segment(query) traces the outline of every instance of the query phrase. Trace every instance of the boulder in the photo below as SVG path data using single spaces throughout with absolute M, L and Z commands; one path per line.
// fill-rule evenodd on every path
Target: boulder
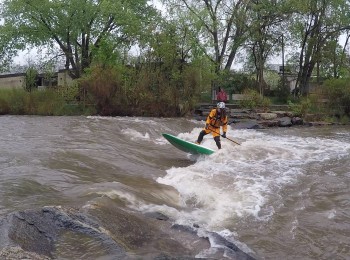
M 257 114 L 259 119 L 264 120 L 272 120 L 277 118 L 277 114 L 275 113 L 259 113 Z
M 283 127 L 287 127 L 292 126 L 292 121 L 290 117 L 283 117 L 279 119 L 278 122 L 278 126 Z
M 259 129 L 263 128 L 261 124 L 257 123 L 257 121 L 253 120 L 249 120 L 247 121 L 241 121 L 237 123 L 233 124 L 231 124 L 231 127 L 234 129 Z
M 299 117 L 292 117 L 291 120 L 292 124 L 295 125 L 303 125 L 304 123 L 303 119 Z
M 261 121 L 258 123 L 264 127 L 277 127 L 279 125 L 279 121 L 277 120 L 263 120 L 265 121 Z
M 201 252 L 206 252 L 206 258 L 215 259 L 254 259 L 217 233 L 205 233 L 201 230 L 200 235 L 198 235 L 200 228 L 196 223 L 192 227 L 181 225 L 172 225 L 173 220 L 161 213 L 155 212 L 143 213 L 127 211 L 105 199 L 101 199 L 98 205 L 80 210 L 61 207 L 47 207 L 32 209 L 11 213 L 0 219 L 0 258 L 7 260 L 31 259 L 36 260 L 59 259 L 80 259 L 83 255 L 89 259 L 94 259 L 107 256 L 113 257 L 113 259 L 129 259 L 130 253 L 134 259 L 196 259 Z M 72 235 L 90 243 L 79 243 L 79 252 L 72 252 L 70 245 L 75 248 L 77 240 L 71 240 Z M 212 246 L 220 248 L 212 256 L 209 252 Z M 213 237 L 215 237 L 215 242 L 211 243 Z M 94 250 L 91 250 L 91 245 L 94 245 Z M 229 253 L 232 257 L 227 257 Z

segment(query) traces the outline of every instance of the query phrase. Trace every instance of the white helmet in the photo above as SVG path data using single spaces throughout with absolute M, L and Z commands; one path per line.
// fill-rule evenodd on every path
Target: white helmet
M 225 103 L 224 102 L 220 102 L 217 104 L 217 108 L 224 109 L 225 109 Z

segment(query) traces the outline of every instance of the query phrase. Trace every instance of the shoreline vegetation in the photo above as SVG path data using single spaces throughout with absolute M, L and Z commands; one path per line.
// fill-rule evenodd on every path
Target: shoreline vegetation
M 59 6 L 61 1 L 48 1 L 40 8 L 25 1 L 5 1 L 1 17 L 4 22 L 0 27 L 3 36 L 0 41 L 1 72 L 22 72 L 24 77 L 15 82 L 8 78 L 0 83 L 0 114 L 23 115 L 89 115 L 112 116 L 173 117 L 187 116 L 194 112 L 200 103 L 212 102 L 212 93 L 220 87 L 230 96 L 237 94 L 248 97 L 238 102 L 239 108 L 248 109 L 253 113 L 271 113 L 270 105 L 285 104 L 293 113 L 293 118 L 314 115 L 316 121 L 340 124 L 350 124 L 350 59 L 347 50 L 350 35 L 342 44 L 339 36 L 348 32 L 349 16 L 340 10 L 349 7 L 347 2 L 324 1 L 321 9 L 333 11 L 316 14 L 313 5 L 297 8 L 289 2 L 281 3 L 278 10 L 272 5 L 247 2 L 232 9 L 226 2 L 212 3 L 193 1 L 187 5 L 179 5 L 177 1 L 166 1 L 163 6 L 171 16 L 166 15 L 148 1 L 130 1 L 115 4 L 112 0 L 102 3 L 94 1 Z M 37 61 L 28 61 L 27 66 L 15 66 L 13 58 L 22 50 L 38 49 Z M 281 54 L 282 64 L 269 64 L 268 60 Z M 61 78 L 58 73 L 63 67 L 66 74 Z M 9 85 L 18 89 L 5 90 Z M 243 65 L 242 69 L 234 69 L 236 65 Z M 332 14 L 333 19 L 326 16 Z
M 42 90 L 33 90 L 29 92 L 21 88 L 5 89 L 0 89 L 0 115 L 25 115 L 58 116 L 94 115 L 107 116 L 132 116 L 155 117 L 190 117 L 199 120 L 205 120 L 211 109 L 216 105 L 215 101 L 209 100 L 204 98 L 205 102 L 200 102 L 201 97 L 197 103 L 195 99 L 180 104 L 172 103 L 168 100 L 161 100 L 155 101 L 149 98 L 144 100 L 143 104 L 138 103 L 134 104 L 127 102 L 120 97 L 116 99 L 112 97 L 108 98 L 101 95 L 97 98 L 105 101 L 96 102 L 95 98 L 85 93 L 85 98 L 78 97 L 78 93 L 82 91 L 77 86 L 68 88 L 50 88 Z M 255 92 L 249 92 L 246 100 L 240 101 L 232 101 L 227 103 L 227 107 L 229 118 L 229 123 L 234 124 L 236 128 L 252 128 L 256 129 L 274 127 L 307 126 L 338 125 L 349 125 L 350 120 L 346 113 L 341 111 L 343 108 L 338 105 L 338 111 L 334 110 L 329 102 L 325 102 L 321 103 L 310 99 L 303 99 L 297 103 L 288 102 L 288 104 L 271 104 L 265 96 L 262 100 Z

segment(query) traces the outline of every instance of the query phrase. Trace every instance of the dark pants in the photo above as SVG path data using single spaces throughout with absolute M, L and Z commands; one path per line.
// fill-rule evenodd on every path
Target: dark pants
M 207 133 L 203 130 L 202 130 L 199 135 L 197 141 L 199 143 L 201 143 L 204 137 Z M 220 148 L 221 150 L 221 145 L 220 136 L 215 136 L 214 139 L 219 150 Z

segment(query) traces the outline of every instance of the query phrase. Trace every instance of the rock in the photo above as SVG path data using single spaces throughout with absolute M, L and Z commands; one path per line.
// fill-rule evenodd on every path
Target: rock
M 265 120 L 272 120 L 277 118 L 277 114 L 275 113 L 259 113 L 257 114 L 260 119 Z
M 334 124 L 332 123 L 320 121 L 316 121 L 318 122 L 308 122 L 309 126 L 326 126 Z
M 265 120 L 258 123 L 264 127 L 277 127 L 279 123 L 279 121 L 277 120 Z
M 232 125 L 231 123 L 231 127 L 234 129 L 259 129 L 263 128 L 262 126 L 255 121 L 254 120 L 251 120 L 247 121 L 241 121 Z
M 293 125 L 303 125 L 304 123 L 303 119 L 299 117 L 292 117 L 291 121 Z
M 198 235 L 199 225 L 188 226 L 173 224 L 163 214 L 155 212 L 147 216 L 137 212 L 126 211 L 108 200 L 102 199 L 91 208 L 86 208 L 82 211 L 70 208 L 56 207 L 46 207 L 21 211 L 12 213 L 0 219 L 0 259 L 10 260 L 29 259 L 37 260 L 58 259 L 67 257 L 80 259 L 82 255 L 86 256 L 86 252 L 97 255 L 87 257 L 93 259 L 109 256 L 114 259 L 127 259 L 131 255 L 133 259 L 185 259 L 192 260 L 200 258 L 200 254 L 204 253 L 205 259 L 254 259 L 214 232 L 203 236 L 203 231 Z M 80 243 L 78 252 L 64 251 L 82 241 L 70 239 L 77 234 L 80 239 L 89 241 L 89 243 Z M 219 248 L 211 255 L 212 250 L 208 250 L 213 246 L 216 250 L 219 244 Z M 92 244 L 96 250 L 91 252 Z M 62 242 L 57 245 L 57 241 Z
M 230 110 L 229 120 L 229 124 L 232 128 L 237 129 L 260 129 L 272 127 L 289 127 L 294 125 L 298 126 L 300 125 L 309 126 L 313 126 L 330 125 L 331 123 L 316 121 L 318 117 L 319 118 L 323 117 L 320 115 L 316 115 L 308 114 L 303 118 L 297 117 L 293 115 L 293 112 L 289 111 L 276 110 L 268 113 L 264 112 L 255 112 L 251 110 L 235 108 L 231 107 Z M 196 112 L 194 116 L 196 120 L 205 121 L 210 111 L 211 106 L 206 106 L 202 105 L 200 109 L 201 115 Z M 236 123 L 233 126 L 232 123 Z
M 169 217 L 168 217 L 161 213 L 157 212 L 148 212 L 144 214 L 146 215 L 145 216 L 152 218 L 154 218 L 160 220 L 165 220 L 165 221 L 169 220 Z
M 234 112 L 236 113 L 232 113 L 231 116 L 233 118 L 241 119 L 248 118 L 256 118 L 256 116 L 251 114 L 249 114 L 242 112 Z
M 1 219 L 0 226 L 0 249 L 2 253 L 10 248 L 8 247 L 17 247 L 26 252 L 31 252 L 39 255 L 43 257 L 54 258 L 55 244 L 63 230 L 84 234 L 96 240 L 96 243 L 104 244 L 108 254 L 112 254 L 122 258 L 126 256 L 125 252 L 122 247 L 118 245 L 115 241 L 110 238 L 98 224 L 87 216 L 74 209 L 64 209 L 60 207 L 45 207 L 41 209 L 33 209 L 12 213 Z M 23 259 L 21 258 L 12 258 L 15 259 Z
M 278 122 L 278 126 L 283 127 L 287 127 L 292 126 L 292 122 L 290 117 L 283 117 L 279 119 Z
M 249 255 L 241 250 L 235 245 L 216 233 L 211 232 L 210 234 L 209 232 L 209 236 L 212 244 L 218 245 L 222 248 L 223 247 L 229 249 L 228 252 L 225 252 L 225 255 L 230 259 L 251 260 L 254 260 L 254 258 Z
M 48 260 L 53 259 L 46 256 L 36 254 L 36 253 L 24 251 L 22 248 L 18 247 L 6 247 L 0 250 L 0 259 L 5 260 L 23 259 L 38 260 Z
M 289 111 L 271 111 L 271 113 L 273 113 L 277 114 L 278 119 L 279 118 L 284 117 L 292 117 L 294 116 L 293 112 Z

